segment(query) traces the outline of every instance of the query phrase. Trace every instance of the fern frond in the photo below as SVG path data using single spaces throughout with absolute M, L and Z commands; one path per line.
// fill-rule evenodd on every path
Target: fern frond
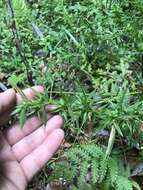
M 83 150 L 90 155 L 92 157 L 97 158 L 103 156 L 103 150 L 101 148 L 94 144 L 87 144 L 86 146 L 84 145 L 80 146 L 83 148 L 81 149 L 85 149 Z
M 99 182 L 101 183 L 104 179 L 106 177 L 108 166 L 108 159 L 105 159 L 103 158 L 100 163 L 100 173 L 99 171 L 100 175 L 100 179 Z
M 99 163 L 94 160 L 92 160 L 91 165 L 91 176 L 92 174 L 91 180 L 93 184 L 96 184 L 97 180 L 98 182 L 99 174 Z
M 110 177 L 112 184 L 115 183 L 118 176 L 118 167 L 117 163 L 114 159 L 110 158 L 108 162 L 108 165 Z
M 71 158 L 71 156 L 74 157 L 76 156 L 77 158 L 77 161 L 75 158 L 75 161 L 79 162 L 80 161 L 81 163 L 81 160 L 88 160 L 90 158 L 88 154 L 87 155 L 87 151 L 86 153 L 82 148 L 83 147 L 78 147 L 80 146 L 77 147 L 72 149 L 64 155 L 69 158 Z
M 102 190 L 110 190 L 111 188 L 111 179 L 109 173 L 110 172 L 108 172 L 105 180 L 103 181 L 102 186 Z
M 67 152 L 64 156 L 70 160 L 71 161 L 73 162 L 71 163 L 78 164 L 80 163 L 80 160 L 78 156 L 72 152 Z
M 89 167 L 89 163 L 85 161 L 86 162 L 81 163 L 80 168 L 80 175 L 78 179 L 79 184 L 80 188 L 82 186 L 84 186 L 82 185 L 86 183 L 86 179 L 88 172 Z
M 133 190 L 133 186 L 134 187 L 138 190 L 140 190 L 138 185 L 129 180 L 127 177 L 121 176 L 121 174 L 119 174 L 119 168 L 117 162 L 114 158 L 109 157 L 105 159 L 105 153 L 101 148 L 96 145 L 92 144 L 88 144 L 84 145 L 76 146 L 75 148 L 71 148 L 68 152 L 64 154 L 64 158 L 66 158 L 66 163 L 61 164 L 61 170 L 59 166 L 57 171 L 56 169 L 55 171 L 60 173 L 59 177 L 60 176 L 67 181 L 81 190 L 87 189 L 86 186 L 90 187 L 94 186 L 93 190 L 96 186 L 101 187 L 105 190 L 111 190 L 109 189 L 118 190 Z M 75 181 L 74 179 L 76 179 L 76 183 Z
M 133 190 L 132 182 L 126 178 L 122 176 L 118 176 L 118 177 L 116 181 L 116 189 L 119 190 Z

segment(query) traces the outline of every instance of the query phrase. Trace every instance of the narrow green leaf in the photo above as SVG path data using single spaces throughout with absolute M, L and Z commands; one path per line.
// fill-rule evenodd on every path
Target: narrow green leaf
M 24 125 L 26 120 L 26 109 L 23 109 L 20 114 L 20 119 L 19 117 L 20 121 L 20 126 L 22 129 Z

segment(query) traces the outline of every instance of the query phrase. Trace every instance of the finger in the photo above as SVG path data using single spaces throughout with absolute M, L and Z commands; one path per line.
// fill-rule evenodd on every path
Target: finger
M 12 89 L 10 89 L 2 93 L 0 93 L 0 115 L 1 115 L 8 111 L 9 110 L 15 105 L 16 101 L 16 94 L 14 90 Z
M 4 175 L 2 172 L 2 176 L 0 173 L 0 190 L 9 190 L 26 189 L 23 187 L 26 187 L 26 182 L 23 175 L 22 176 L 22 172 L 18 167 L 14 168 L 12 164 L 14 163 L 7 162 L 9 163 L 4 163 L 2 166 L 4 173 Z M 16 181 L 16 187 L 15 184 L 13 183 L 13 179 L 17 179 L 17 176 L 21 178 L 20 179 Z M 5 177 L 5 171 L 7 171 L 9 175 L 8 177 Z M 14 164 L 17 166 L 15 162 Z
M 12 152 L 11 148 L 6 140 L 3 135 L 1 131 L 0 133 L 0 160 L 1 162 L 6 161 L 10 161 L 15 159 L 15 157 Z
M 39 127 L 42 125 L 42 121 L 36 116 L 34 116 L 28 119 L 27 120 L 24 127 L 22 128 L 20 128 L 18 121 L 13 127 L 9 129 L 5 132 L 5 136 L 10 145 L 14 145 L 16 143 L 20 140 L 27 135 L 28 135 L 34 131 Z
M 5 183 L 9 184 L 10 181 L 11 183 L 11 187 L 10 185 L 8 189 L 8 186 L 5 186 L 5 184 L 1 183 L 1 181 L 0 182 L 0 190 L 22 190 L 26 189 L 26 187 L 27 183 L 26 178 L 23 174 L 23 172 L 21 168 L 19 166 L 18 161 L 17 163 L 14 159 L 13 161 L 5 161 L 0 163 L 0 167 L 1 171 L 0 176 L 0 181 L 1 180 L 3 180 L 3 178 L 1 178 L 1 176 L 4 176 L 5 180 L 6 179 Z M 5 188 L 3 188 L 4 185 Z
M 46 112 L 51 112 L 57 109 L 57 106 L 55 105 L 47 105 L 45 108 Z
M 47 127 L 43 126 L 39 128 L 31 134 L 25 137 L 20 141 L 15 144 L 12 148 L 13 151 L 17 160 L 20 161 L 26 156 L 29 154 L 41 144 L 53 130 L 57 129 L 63 126 L 63 121 L 62 117 L 58 116 L 54 116 L 48 121 L 46 126 Z
M 44 92 L 44 88 L 41 86 L 36 86 L 23 90 L 23 92 L 28 99 L 31 100 L 33 99 L 36 94 L 35 91 L 42 93 Z M 23 99 L 20 94 L 17 94 L 16 96 L 17 104 L 19 104 L 22 100 Z
M 57 129 L 52 132 L 41 145 L 30 154 L 21 161 L 20 164 L 24 172 L 26 177 L 27 177 L 27 180 L 31 180 L 32 177 L 38 172 L 39 172 L 46 163 L 53 155 L 56 151 L 62 142 L 62 141 L 64 137 L 64 133 L 61 129 Z

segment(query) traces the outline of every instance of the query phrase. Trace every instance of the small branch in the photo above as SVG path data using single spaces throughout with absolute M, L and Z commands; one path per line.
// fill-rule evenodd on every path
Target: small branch
M 29 64 L 26 58 L 24 50 L 23 50 L 21 41 L 20 37 L 18 33 L 18 30 L 16 24 L 14 10 L 12 2 L 12 0 L 5 0 L 6 5 L 8 10 L 8 14 L 10 18 L 9 20 L 10 26 L 11 29 L 14 37 L 17 50 L 17 51 L 21 58 L 22 63 L 24 64 L 26 69 L 28 81 L 30 85 L 34 85 L 32 74 L 32 72 L 30 68 Z

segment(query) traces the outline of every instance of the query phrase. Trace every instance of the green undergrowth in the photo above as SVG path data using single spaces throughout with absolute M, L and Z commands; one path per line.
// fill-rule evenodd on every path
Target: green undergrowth
M 22 104 L 17 107 L 13 114 L 20 118 L 21 127 L 23 127 L 27 116 L 29 116 L 35 113 L 45 121 L 45 113 L 44 111 L 46 103 L 53 104 L 57 106 L 53 112 L 63 115 L 65 122 L 64 127 L 66 134 L 66 140 L 73 148 L 63 155 L 59 155 L 61 158 L 49 165 L 52 171 L 50 178 L 46 179 L 47 183 L 52 181 L 61 179 L 68 187 L 74 190 L 79 189 L 111 189 L 124 190 L 141 189 L 131 177 L 133 167 L 131 162 L 132 158 L 127 152 L 137 149 L 136 158 L 138 161 L 142 160 L 142 144 L 143 136 L 142 132 L 143 112 L 143 98 L 142 94 L 143 80 L 143 57 L 142 53 L 143 49 L 143 4 L 142 0 L 87 0 L 45 0 L 41 1 L 30 0 L 24 1 L 13 0 L 13 5 L 17 29 L 20 40 L 22 53 L 24 53 L 26 64 L 23 61 L 16 45 L 16 40 L 12 32 L 12 28 L 10 15 L 4 1 L 0 1 L 0 73 L 5 73 L 5 78 L 3 82 L 7 85 L 15 87 L 19 92 L 23 88 L 30 86 L 28 78 L 27 65 L 32 75 L 32 79 L 35 85 L 43 84 L 46 90 L 45 95 L 37 94 L 36 98 L 32 101 L 25 99 Z M 99 133 L 105 131 L 109 135 L 99 137 Z M 36 32 L 31 26 L 39 27 Z
M 101 188 L 103 190 L 115 189 L 116 190 L 132 190 L 133 188 L 140 189 L 138 185 L 134 182 L 128 179 L 128 175 L 127 170 L 126 172 L 120 164 L 120 169 L 116 158 L 106 158 L 105 160 L 105 154 L 104 149 L 102 149 L 94 144 L 85 144 L 87 145 L 83 145 L 77 146 L 71 149 L 71 150 L 64 154 L 63 160 L 59 161 L 57 165 L 55 165 L 54 171 L 52 175 L 50 177 L 51 181 L 53 179 L 60 179 L 64 182 L 65 179 L 67 183 L 71 183 L 71 189 L 97 189 Z M 72 184 L 76 184 L 76 186 L 74 185 Z

